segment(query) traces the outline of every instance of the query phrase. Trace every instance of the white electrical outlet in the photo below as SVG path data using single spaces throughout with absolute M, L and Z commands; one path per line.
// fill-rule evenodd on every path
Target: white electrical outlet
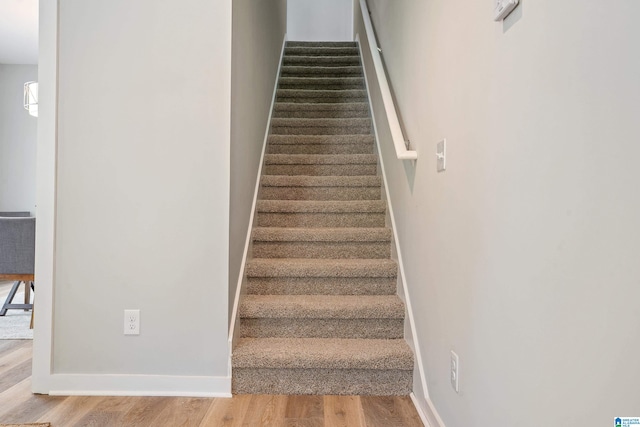
M 457 354 L 453 351 L 451 351 L 450 374 L 451 385 L 457 394 L 459 391 L 459 358 Z
M 437 172 L 441 172 L 446 170 L 446 139 L 443 140 L 437 143 L 436 153 L 437 165 Z
M 124 310 L 124 335 L 140 335 L 140 310 L 136 309 L 134 310 Z

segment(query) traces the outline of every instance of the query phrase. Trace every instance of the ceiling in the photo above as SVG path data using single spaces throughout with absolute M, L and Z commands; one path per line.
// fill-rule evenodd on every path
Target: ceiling
M 38 0 L 0 0 L 0 64 L 37 64 L 38 60 Z

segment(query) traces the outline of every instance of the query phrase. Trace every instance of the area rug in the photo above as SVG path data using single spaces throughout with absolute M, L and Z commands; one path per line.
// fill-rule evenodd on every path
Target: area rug
M 0 340 L 5 339 L 33 339 L 33 330 L 29 328 L 31 320 L 31 311 L 17 310 L 8 310 L 5 316 L 0 316 Z M 17 293 L 14 299 L 14 303 L 20 303 L 24 301 L 24 293 Z M 4 298 L 2 298 L 0 304 L 4 302 Z

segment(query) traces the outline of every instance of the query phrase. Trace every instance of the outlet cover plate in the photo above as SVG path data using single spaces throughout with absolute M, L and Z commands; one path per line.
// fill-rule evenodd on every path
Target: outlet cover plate
M 140 309 L 129 309 L 124 311 L 124 335 L 140 335 Z
M 450 378 L 452 387 L 456 393 L 459 393 L 459 358 L 457 354 L 453 351 L 451 351 L 450 374 Z
M 437 143 L 436 157 L 437 159 L 437 172 L 441 172 L 445 171 L 446 167 L 446 139 L 445 139 Z

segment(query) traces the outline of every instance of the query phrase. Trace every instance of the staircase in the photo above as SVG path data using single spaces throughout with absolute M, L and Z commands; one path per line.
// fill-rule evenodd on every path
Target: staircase
M 257 224 L 252 233 L 252 257 L 246 264 L 247 287 L 239 305 L 240 331 L 233 352 L 233 393 L 261 394 L 408 395 L 412 389 L 414 355 L 404 339 L 405 306 L 396 294 L 397 264 L 390 257 L 392 232 L 385 226 L 386 204 L 381 198 L 382 182 L 379 175 L 367 95 L 357 45 L 353 43 L 287 42 L 261 180 L 260 199 L 257 204 Z

